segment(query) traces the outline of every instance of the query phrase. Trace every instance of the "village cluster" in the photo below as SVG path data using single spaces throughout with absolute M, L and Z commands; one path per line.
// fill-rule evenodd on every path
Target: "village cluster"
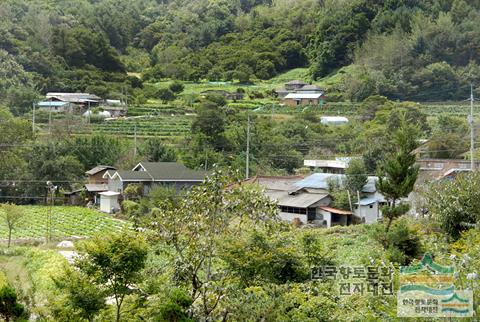
M 349 158 L 333 160 L 305 160 L 304 164 L 312 173 L 305 175 L 281 176 L 268 176 L 256 175 L 245 180 L 240 184 L 252 184 L 260 186 L 262 192 L 278 205 L 279 217 L 283 220 L 301 224 L 309 224 L 322 227 L 330 227 L 338 225 L 345 226 L 357 223 L 372 224 L 382 219 L 381 206 L 386 204 L 386 199 L 376 188 L 377 176 L 369 176 L 367 182 L 359 194 L 351 197 L 352 205 L 351 211 L 336 208 L 332 206 L 332 197 L 329 191 L 329 184 L 345 180 L 345 170 L 348 166 Z M 75 191 L 64 193 L 68 204 L 82 204 L 81 196 L 84 191 L 91 206 L 98 206 L 102 212 L 113 213 L 120 211 L 125 190 L 129 184 L 139 184 L 142 188 L 142 195 L 146 195 L 156 186 L 163 186 L 172 187 L 179 191 L 202 183 L 209 172 L 189 169 L 179 162 L 141 162 L 130 170 L 123 170 L 107 165 L 99 165 L 86 172 L 87 183 Z M 470 170 L 470 162 L 465 160 L 427 159 L 419 159 L 417 163 L 421 169 L 416 185 L 420 186 L 426 181 L 451 179 L 459 173 Z M 411 214 L 416 216 L 425 214 L 429 211 L 421 207 L 422 203 L 415 190 L 404 200 L 411 204 Z M 480 167 L 480 162 L 475 164 Z

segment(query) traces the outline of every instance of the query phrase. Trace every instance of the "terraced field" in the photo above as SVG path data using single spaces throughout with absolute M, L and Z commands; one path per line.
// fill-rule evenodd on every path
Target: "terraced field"
M 194 117 L 189 115 L 175 115 L 171 116 L 149 116 L 136 118 L 120 119 L 106 121 L 98 124 L 92 124 L 88 127 L 84 127 L 82 131 L 77 131 L 76 134 L 81 134 L 86 131 L 97 133 L 126 137 L 133 137 L 135 134 L 135 127 L 138 137 L 148 137 L 175 138 L 182 137 L 189 132 Z
M 52 208 L 52 234 L 53 238 L 62 238 L 76 236 L 87 237 L 99 233 L 103 234 L 121 230 L 131 226 L 126 222 L 115 219 L 109 215 L 97 211 L 81 207 L 56 206 Z M 49 210 L 49 206 L 22 206 L 26 213 L 15 229 L 12 234 L 12 239 L 35 238 L 41 238 L 46 236 L 46 225 L 47 215 Z M 4 239 L 8 238 L 8 231 L 4 222 L 0 220 L 0 239 Z

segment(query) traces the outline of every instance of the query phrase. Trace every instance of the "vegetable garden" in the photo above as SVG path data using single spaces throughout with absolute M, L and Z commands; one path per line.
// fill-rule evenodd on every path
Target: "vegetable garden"
M 96 234 L 109 233 L 122 230 L 123 228 L 130 227 L 128 223 L 121 221 L 101 212 L 81 207 L 54 206 L 52 209 L 52 234 L 53 238 L 62 238 L 75 236 L 84 237 L 88 237 Z M 46 234 L 46 225 L 48 213 L 51 209 L 47 206 L 22 206 L 25 214 L 15 227 L 12 233 L 12 239 L 43 238 Z M 5 222 L 0 221 L 0 238 L 6 239 L 8 235 L 8 231 Z
M 118 136 L 128 136 L 133 137 L 135 134 L 135 126 L 138 137 L 152 137 L 171 138 L 182 137 L 190 131 L 190 128 L 193 117 L 185 115 L 179 115 L 177 116 L 153 116 L 144 118 L 126 119 L 119 119 L 91 125 L 91 129 L 93 132 Z

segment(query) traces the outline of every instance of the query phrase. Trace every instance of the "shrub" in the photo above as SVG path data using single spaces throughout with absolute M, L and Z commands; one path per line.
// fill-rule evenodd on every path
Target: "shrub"
M 184 91 L 184 87 L 185 89 L 184 84 L 178 81 L 175 81 L 169 85 L 169 88 L 173 93 L 178 94 Z
M 391 262 L 395 262 L 401 265 L 408 265 L 412 260 L 421 256 L 424 252 L 424 248 L 420 238 L 419 233 L 415 228 L 410 225 L 408 219 L 402 218 L 394 223 L 388 233 L 383 230 L 383 226 L 379 225 L 375 231 L 374 229 L 374 238 L 386 246 L 387 250 L 387 256 Z

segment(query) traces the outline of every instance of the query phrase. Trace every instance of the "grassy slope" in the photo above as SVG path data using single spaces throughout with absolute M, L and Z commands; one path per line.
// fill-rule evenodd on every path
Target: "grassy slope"
M 62 238 L 74 236 L 91 236 L 98 233 L 107 233 L 121 230 L 129 225 L 122 221 L 115 219 L 108 215 L 97 211 L 79 207 L 63 207 L 57 206 L 52 209 L 53 238 Z M 12 235 L 12 239 L 33 238 L 41 238 L 45 236 L 46 232 L 46 221 L 49 207 L 41 206 L 22 206 L 25 211 L 25 215 L 18 224 Z M 4 222 L 0 221 L 0 238 L 5 239 L 8 237 L 8 231 Z

